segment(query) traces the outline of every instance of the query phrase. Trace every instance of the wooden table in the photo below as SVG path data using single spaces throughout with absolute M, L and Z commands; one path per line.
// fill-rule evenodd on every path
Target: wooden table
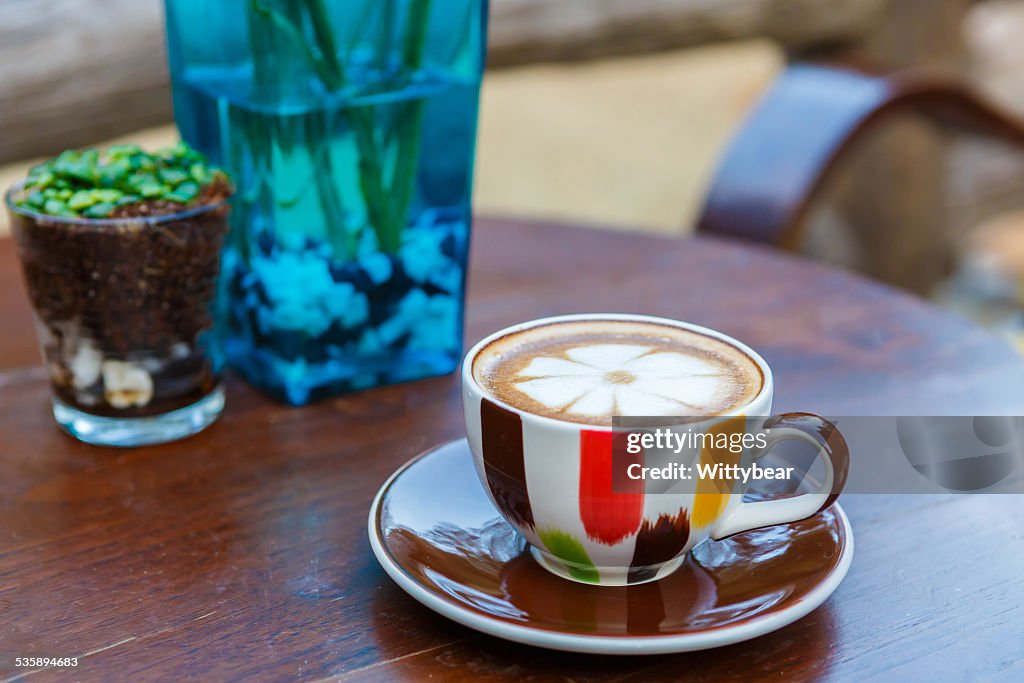
M 367 508 L 376 489 L 397 466 L 428 447 L 464 434 L 456 376 L 344 397 L 299 410 L 276 405 L 235 379 L 228 380 L 229 406 L 221 421 L 205 433 L 183 443 L 126 452 L 81 445 L 57 431 L 48 410 L 46 380 L 36 364 L 33 334 L 10 243 L 0 245 L 0 674 L 13 675 L 14 656 L 79 656 L 77 670 L 29 675 L 28 680 L 315 680 L 339 676 L 345 680 L 604 680 L 868 680 L 1024 679 L 1024 531 L 1017 497 L 844 496 L 858 538 L 851 574 L 827 604 L 793 626 L 751 642 L 703 653 L 647 658 L 606 658 L 555 653 L 499 641 L 451 623 L 411 600 L 387 578 L 370 553 L 365 531 Z M 836 414 L 1024 414 L 1024 362 L 998 338 L 905 295 L 836 271 L 755 247 L 703 239 L 683 241 L 501 220 L 481 220 L 476 232 L 467 335 L 472 340 L 513 321 L 566 312 L 615 311 L 665 315 L 716 327 L 760 349 L 777 372 L 777 408 Z

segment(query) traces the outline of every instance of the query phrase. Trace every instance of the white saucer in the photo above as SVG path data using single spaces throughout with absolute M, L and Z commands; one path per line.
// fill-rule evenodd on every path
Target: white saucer
M 369 514 L 369 537 L 374 553 L 389 576 L 408 594 L 431 609 L 463 625 L 503 639 L 557 650 L 602 654 L 659 654 L 703 650 L 745 641 L 784 628 L 823 604 L 846 576 L 854 553 L 853 532 L 839 504 L 811 519 L 750 532 L 697 547 L 678 571 L 656 582 L 624 587 L 601 587 L 566 581 L 542 569 L 528 552 L 521 537 L 499 516 L 478 480 L 466 440 L 458 440 L 426 452 L 398 470 L 379 490 Z

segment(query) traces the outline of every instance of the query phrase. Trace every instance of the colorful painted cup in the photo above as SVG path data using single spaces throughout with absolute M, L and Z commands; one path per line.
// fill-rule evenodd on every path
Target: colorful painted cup
M 755 398 L 738 410 L 702 420 L 703 430 L 746 430 L 748 416 L 770 416 L 774 381 L 768 364 L 749 347 L 716 331 L 679 321 L 635 315 L 598 314 L 555 317 L 528 322 L 496 332 L 474 346 L 463 361 L 462 386 L 467 433 L 478 474 L 501 515 L 528 540 L 533 557 L 548 570 L 567 579 L 601 585 L 628 585 L 657 580 L 678 569 L 691 549 L 709 539 L 717 540 L 752 529 L 797 521 L 817 514 L 832 504 L 845 482 L 849 455 L 845 440 L 830 422 L 813 415 L 792 413 L 769 418 L 763 422 L 764 440 L 740 455 L 712 448 L 698 451 L 703 464 L 752 462 L 783 440 L 805 441 L 816 448 L 825 473 L 812 493 L 758 502 L 743 502 L 748 485 L 736 480 L 695 479 L 692 484 L 670 493 L 646 493 L 642 485 L 625 492 L 613 468 L 613 438 L 619 429 L 559 420 L 530 413 L 494 398 L 474 378 L 474 362 L 482 350 L 494 341 L 532 327 L 574 321 L 638 321 L 673 326 L 723 341 L 744 353 L 759 366 L 764 381 Z

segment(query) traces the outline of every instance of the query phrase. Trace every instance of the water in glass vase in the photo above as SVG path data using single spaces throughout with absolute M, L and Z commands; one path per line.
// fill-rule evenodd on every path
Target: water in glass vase
M 371 69 L 355 69 L 358 87 L 335 94 L 300 92 L 268 99 L 266 89 L 253 89 L 253 64 L 182 69 L 175 79 L 175 110 L 182 136 L 232 173 L 237 186 L 231 234 L 222 262 L 219 340 L 227 361 L 249 379 L 290 403 L 301 404 L 326 395 L 450 373 L 461 357 L 464 291 L 470 222 L 470 199 L 479 81 L 452 71 L 421 69 L 414 77 L 385 88 Z

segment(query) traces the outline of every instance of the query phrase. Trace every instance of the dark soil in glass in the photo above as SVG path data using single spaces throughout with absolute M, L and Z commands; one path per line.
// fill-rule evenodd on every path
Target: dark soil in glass
M 200 199 L 188 207 L 161 199 L 122 206 L 106 219 L 50 216 L 16 207 L 9 196 L 11 219 L 31 300 L 35 309 L 43 352 L 55 393 L 62 402 L 90 414 L 113 417 L 138 417 L 161 414 L 191 405 L 217 388 L 218 374 L 199 337 L 212 326 L 211 307 L 215 293 L 222 244 L 227 233 L 229 183 L 221 180 L 204 188 Z

